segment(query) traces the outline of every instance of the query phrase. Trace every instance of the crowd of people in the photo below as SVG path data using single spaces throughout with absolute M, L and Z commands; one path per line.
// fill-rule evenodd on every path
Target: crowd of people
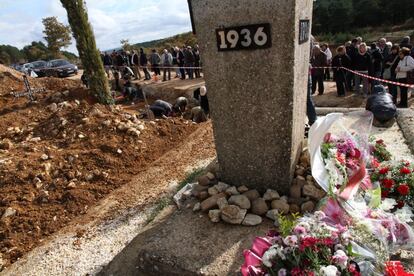
M 414 69 L 414 48 L 410 41 L 410 37 L 408 36 L 403 38 L 400 44 L 393 44 L 384 38 L 368 45 L 359 37 L 347 42 L 336 49 L 336 55 L 333 57 L 332 53 L 327 44 L 315 44 L 312 50 L 311 63 L 312 67 L 311 71 L 312 83 L 311 91 L 314 95 L 317 89 L 320 96 L 324 93 L 324 80 L 330 80 L 330 66 L 333 71 L 339 97 L 344 97 L 347 91 L 366 97 L 371 93 L 375 86 L 381 83 L 381 81 L 367 78 L 363 74 L 372 77 L 406 84 L 412 82 L 411 73 Z M 403 108 L 408 108 L 408 88 L 403 86 L 387 84 L 389 93 L 392 95 L 394 103 L 397 103 L 398 86 L 400 90 L 400 101 L 397 106 Z M 355 73 L 348 71 L 352 69 Z
M 150 71 L 152 71 L 155 76 L 161 76 L 161 70 L 163 73 L 163 81 L 171 80 L 171 71 L 175 70 L 175 78 L 188 79 L 201 78 L 201 60 L 198 44 L 193 47 L 189 46 L 176 47 L 169 49 L 164 49 L 161 54 L 154 49 L 153 48 L 150 54 L 145 53 L 144 49 L 140 48 L 139 53 L 137 50 L 127 51 L 114 51 L 111 53 L 105 52 L 100 54 L 107 74 L 109 77 L 111 71 L 115 78 L 119 78 L 119 74 L 125 75 L 125 72 L 129 72 L 131 76 L 137 80 L 143 78 L 146 80 L 151 80 L 151 75 Z

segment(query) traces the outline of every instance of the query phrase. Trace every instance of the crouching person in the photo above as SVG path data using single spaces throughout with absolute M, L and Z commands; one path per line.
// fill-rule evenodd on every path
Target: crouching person
M 374 116 L 374 126 L 384 126 L 386 127 L 391 125 L 394 123 L 397 112 L 397 108 L 393 101 L 392 97 L 386 90 L 384 86 L 380 85 L 376 85 L 373 90 L 373 94 L 368 98 L 366 106 L 366 110 L 371 111 Z

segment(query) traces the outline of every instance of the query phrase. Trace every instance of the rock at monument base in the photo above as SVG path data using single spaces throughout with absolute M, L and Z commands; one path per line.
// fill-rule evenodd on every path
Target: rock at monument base
M 266 189 L 268 190 L 264 193 L 263 198 L 264 200 L 268 201 L 277 200 L 275 199 L 280 199 L 280 196 L 278 192 L 274 190 L 270 189 Z
M 260 196 L 259 192 L 255 189 L 254 189 L 243 193 L 243 195 L 247 197 L 250 201 L 252 201 L 260 197 Z
M 198 184 L 202 186 L 208 186 L 210 184 L 210 180 L 208 176 L 206 175 L 202 176 L 201 175 L 198 179 Z
M 198 202 L 194 205 L 193 210 L 193 212 L 196 212 L 201 210 L 201 206 L 200 202 Z
M 217 223 L 220 222 L 221 218 L 220 220 L 221 211 L 217 209 L 213 209 L 215 210 L 210 210 L 208 214 L 208 215 L 210 219 L 213 223 Z
M 289 205 L 285 200 L 279 199 L 281 200 L 276 200 L 272 201 L 271 205 L 272 209 L 275 209 L 279 211 L 279 213 L 284 214 L 290 213 L 289 212 L 290 207 Z
M 201 210 L 203 211 L 207 211 L 211 209 L 212 209 L 217 206 L 217 200 L 220 198 L 225 197 L 225 194 L 223 193 L 215 195 L 214 195 L 206 199 L 202 202 L 201 203 Z
M 310 185 L 308 184 L 303 187 L 303 194 L 304 196 L 308 196 L 316 200 L 319 200 L 323 198 L 326 194 L 324 191 L 317 188 L 313 185 Z
M 296 184 L 302 187 L 308 184 L 306 180 L 303 176 L 298 176 L 295 180 Z
M 228 223 L 233 224 L 241 224 L 243 221 L 247 212 L 247 210 L 246 209 L 242 209 L 235 205 L 226 205 L 221 211 L 221 216 L 222 220 Z
M 221 197 L 223 198 L 219 198 L 217 201 L 217 204 L 220 210 L 224 208 L 224 207 L 228 205 L 228 202 L 226 198 L 225 197 Z
M 313 211 L 314 211 L 315 207 L 315 203 L 311 201 L 306 201 L 308 202 L 303 203 L 301 207 L 302 212 L 305 213 L 309 213 Z
M 258 215 L 251 214 L 247 214 L 244 219 L 242 223 L 242 225 L 247 226 L 254 226 L 258 225 L 262 223 L 262 217 L 261 217 Z
M 279 212 L 280 213 L 278 210 L 274 209 L 271 209 L 273 210 L 269 210 L 266 214 L 266 217 L 274 221 L 277 221 L 279 216 Z
M 202 191 L 206 191 L 208 190 L 208 186 L 204 186 L 197 184 L 193 186 L 193 191 L 201 192 Z
M 261 216 L 266 214 L 269 209 L 267 204 L 265 200 L 263 198 L 259 198 L 255 200 L 252 203 L 251 211 L 253 214 Z
M 214 186 L 218 191 L 220 193 L 224 192 L 225 191 L 231 186 L 223 182 L 219 182 L 218 184 Z
M 298 184 L 297 184 L 290 186 L 290 196 L 293 198 L 297 199 L 301 197 L 302 191 L 302 186 Z
M 216 177 L 215 176 L 212 172 L 208 172 L 205 176 L 211 181 L 215 180 Z
M 226 189 L 225 193 L 229 195 L 236 195 L 240 194 L 236 187 L 234 186 L 229 187 L 228 189 Z
M 208 194 L 211 196 L 218 194 L 219 192 L 216 187 L 211 187 L 209 188 L 208 189 Z
M 244 195 L 234 195 L 229 198 L 228 203 L 232 205 L 236 205 L 243 209 L 250 209 L 251 207 L 251 203 L 249 199 Z
M 240 186 L 237 188 L 237 189 L 239 193 L 243 193 L 248 191 L 250 189 L 248 188 L 244 185 Z
M 289 207 L 290 205 L 289 210 L 289 212 L 292 214 L 300 213 L 301 212 L 301 208 L 296 204 L 290 204 Z

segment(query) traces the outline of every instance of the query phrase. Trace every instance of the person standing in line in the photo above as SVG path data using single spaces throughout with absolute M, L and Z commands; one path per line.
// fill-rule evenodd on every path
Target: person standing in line
M 384 38 L 380 38 L 382 39 L 379 39 L 377 47 L 378 47 L 380 53 L 382 54 L 383 58 L 382 69 L 382 73 L 384 70 L 385 60 L 387 60 L 388 56 L 389 56 L 392 45 L 391 43 L 391 46 L 388 46 L 387 40 Z
M 147 67 L 148 65 L 148 60 L 146 55 L 143 49 L 144 48 L 140 48 L 140 65 L 142 68 L 144 72 L 145 78 L 145 80 L 150 80 L 151 78 L 151 76 L 149 72 Z
M 135 75 L 135 80 L 137 80 L 141 79 L 140 66 L 140 59 L 138 54 L 136 50 L 133 50 L 131 59 L 132 69 Z
M 396 73 L 395 71 L 397 67 L 400 60 L 399 55 L 400 48 L 398 44 L 394 44 L 391 48 L 390 54 L 389 54 L 387 59 L 385 61 L 384 78 L 388 80 L 396 82 Z M 393 98 L 394 105 L 395 103 L 396 105 L 397 101 L 398 91 L 397 86 L 392 84 L 388 84 L 389 91 Z
M 193 53 L 194 57 L 194 67 L 200 67 L 201 65 L 201 59 L 200 55 L 199 46 L 196 44 L 194 47 Z M 194 68 L 195 77 L 200 79 L 201 75 L 200 71 L 201 72 L 200 68 L 196 68 L 195 70 Z
M 312 69 L 312 95 L 315 94 L 316 90 L 316 86 L 318 85 L 318 89 L 319 95 L 323 95 L 324 91 L 324 69 L 322 68 L 314 68 L 317 67 L 326 67 L 327 65 L 327 58 L 326 54 L 322 51 L 319 45 L 315 45 L 313 48 L 311 61 Z
M 401 49 L 404 48 L 404 47 L 409 49 L 410 51 L 413 47 L 412 43 L 411 45 L 411 40 L 410 36 L 405 36 L 402 40 L 400 44 L 400 47 Z
M 163 80 L 164 82 L 167 81 L 167 72 L 168 74 L 168 80 L 171 80 L 171 68 L 173 64 L 173 58 L 171 54 L 172 53 L 169 53 L 167 49 L 164 49 L 163 53 L 161 57 L 161 63 L 163 67 Z
M 396 72 L 396 76 L 397 82 L 403 83 L 407 83 L 407 72 L 414 70 L 414 59 L 410 55 L 410 49 L 404 47 L 400 50 L 399 55 L 400 60 L 395 71 Z M 408 108 L 408 88 L 406 87 L 400 86 L 401 99 L 399 105 L 398 103 L 397 107 L 402 108 Z
M 160 66 L 161 59 L 159 55 L 154 48 L 150 57 L 150 63 L 152 67 L 153 71 L 155 74 L 156 75 L 161 75 Z
M 368 75 L 371 64 L 371 58 L 367 50 L 367 45 L 363 42 L 359 47 L 359 51 L 357 56 L 355 58 L 354 64 L 356 72 L 366 75 Z M 362 95 L 365 97 L 367 97 L 369 89 L 369 82 L 368 78 L 360 76 L 361 75 L 355 75 L 355 84 L 356 88 L 355 91 L 357 95 Z M 361 93 L 361 84 L 362 82 L 363 89 L 363 93 Z
M 173 67 L 175 67 L 176 76 L 174 77 L 176 78 L 180 77 L 180 74 L 178 66 L 178 51 L 179 51 L 178 47 L 173 47 L 175 48 L 171 48 L 171 52 L 173 59 Z
M 185 57 L 184 53 L 186 48 L 186 46 L 184 46 L 179 50 L 178 55 L 178 60 L 179 69 L 181 77 L 181 78 L 183 81 L 186 77 L 184 67 L 183 69 L 185 62 Z
M 327 58 L 327 62 L 328 66 L 331 66 L 332 58 L 333 56 L 331 50 L 329 49 L 329 45 L 325 43 L 321 44 L 321 50 L 326 54 Z M 324 74 L 324 80 L 330 81 L 329 80 L 331 79 L 330 72 L 330 68 L 326 68 Z
M 351 65 L 351 61 L 349 57 L 346 53 L 345 46 L 341 46 L 337 48 L 337 55 L 333 58 L 332 63 L 334 75 L 334 79 L 336 83 L 338 97 L 344 97 L 346 93 L 346 75 L 347 71 L 344 69 L 338 67 L 350 68 Z M 337 67 L 339 68 L 334 68 Z
M 184 66 L 186 67 L 186 71 L 189 77 L 189 79 L 193 79 L 194 77 L 194 73 L 193 66 L 194 68 L 195 59 L 191 46 L 187 46 L 187 48 L 184 52 Z
M 356 57 L 358 54 L 358 44 L 357 46 L 358 41 L 356 38 L 351 41 L 351 45 L 347 49 L 347 54 L 351 60 L 351 68 L 349 69 L 355 70 L 355 61 Z M 346 82 L 347 86 L 347 90 L 350 92 L 354 91 L 355 81 L 354 74 L 350 72 L 347 72 L 347 77 L 346 75 L 347 80 Z
M 372 76 L 376 78 L 380 78 L 382 77 L 383 67 L 382 68 L 384 59 L 379 49 L 375 43 L 371 43 L 371 65 L 370 76 Z M 380 84 L 380 81 L 376 80 L 371 80 L 372 86 L 372 90 L 375 86 Z

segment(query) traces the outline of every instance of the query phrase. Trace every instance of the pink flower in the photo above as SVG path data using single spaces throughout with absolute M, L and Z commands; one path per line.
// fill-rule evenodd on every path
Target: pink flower
M 299 225 L 295 227 L 293 231 L 295 234 L 299 235 L 306 234 L 307 232 L 307 231 L 303 226 L 299 226 Z
M 332 258 L 333 262 L 337 264 L 343 268 L 345 268 L 347 264 L 348 258 L 348 257 L 343 250 L 337 250 Z
M 326 133 L 323 139 L 324 143 L 328 143 L 332 142 L 331 137 L 331 133 Z

